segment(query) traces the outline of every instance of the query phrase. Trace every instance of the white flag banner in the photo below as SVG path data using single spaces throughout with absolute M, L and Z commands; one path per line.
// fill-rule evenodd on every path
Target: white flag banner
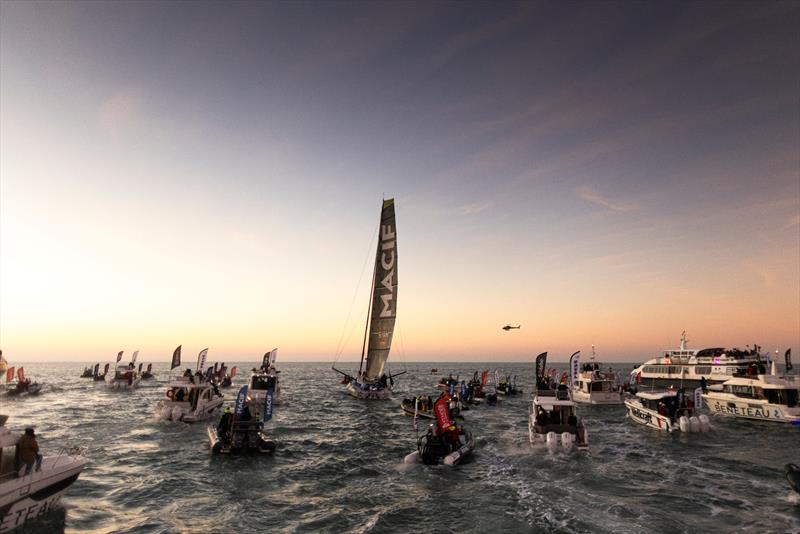
M 695 410 L 699 410 L 702 406 L 703 399 L 702 398 L 702 392 L 703 392 L 701 387 L 699 387 L 694 390 L 694 408 Z
M 197 370 L 201 370 L 203 369 L 205 365 L 208 348 L 206 348 L 201 351 L 198 356 Z
M 277 357 L 278 349 L 276 348 L 271 351 L 271 364 L 274 365 L 276 361 Z
M 132 358 L 132 363 L 135 363 L 139 352 L 138 350 L 134 352 Z

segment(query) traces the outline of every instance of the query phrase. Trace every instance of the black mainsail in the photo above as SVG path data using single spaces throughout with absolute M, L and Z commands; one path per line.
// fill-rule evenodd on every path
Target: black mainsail
M 384 368 L 389 355 L 397 313 L 398 268 L 397 242 L 394 199 L 383 200 L 379 231 L 379 237 L 375 263 L 373 285 L 371 295 L 371 311 L 369 315 L 369 327 L 368 344 L 365 355 L 362 350 L 362 365 L 366 357 L 366 366 L 363 372 L 363 380 L 367 383 L 377 382 L 384 373 Z

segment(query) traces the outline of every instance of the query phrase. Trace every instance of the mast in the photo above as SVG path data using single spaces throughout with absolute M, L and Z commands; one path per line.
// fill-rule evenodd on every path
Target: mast
M 359 377 L 361 376 L 364 362 L 365 360 L 366 348 L 371 316 L 372 302 L 374 290 L 376 267 L 373 268 L 373 278 L 370 287 L 370 295 L 368 304 L 368 308 L 364 334 L 362 345 L 362 351 L 359 369 Z M 380 250 L 380 241 L 378 244 L 378 254 Z

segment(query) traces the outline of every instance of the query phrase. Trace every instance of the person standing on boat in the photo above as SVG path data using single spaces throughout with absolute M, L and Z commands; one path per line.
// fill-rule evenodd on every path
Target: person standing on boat
M 224 441 L 228 441 L 228 436 L 232 421 L 232 412 L 230 407 L 226 407 L 222 416 L 219 423 L 217 431 L 220 440 Z
M 40 454 L 38 445 L 33 428 L 27 427 L 24 434 L 19 440 L 18 445 L 20 453 L 20 459 L 26 466 L 25 475 L 31 474 L 35 462 L 37 472 L 41 470 L 42 455 Z

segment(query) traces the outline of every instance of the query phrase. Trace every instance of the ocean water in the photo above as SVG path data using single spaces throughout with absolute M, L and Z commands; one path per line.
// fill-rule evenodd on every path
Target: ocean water
M 393 401 L 359 401 L 348 397 L 328 364 L 284 363 L 280 365 L 284 403 L 266 429 L 279 445 L 273 456 L 243 457 L 211 456 L 203 423 L 190 424 L 155 421 L 154 408 L 167 382 L 167 363 L 153 365 L 157 377 L 131 392 L 111 391 L 80 376 L 84 363 L 35 364 L 25 364 L 26 374 L 44 384 L 41 396 L 14 400 L 0 396 L 0 412 L 13 416 L 6 425 L 20 430 L 27 425 L 35 425 L 45 455 L 67 444 L 87 447 L 88 466 L 62 500 L 63 508 L 24 528 L 22 532 L 94 532 L 98 533 L 223 532 L 561 532 L 800 532 L 800 498 L 787 485 L 781 469 L 788 462 L 800 463 L 800 428 L 786 425 L 712 418 L 713 430 L 710 434 L 664 434 L 626 421 L 624 407 L 580 407 L 580 414 L 589 430 L 589 453 L 552 454 L 527 442 L 527 413 L 533 376 L 533 364 L 408 364 L 408 374 L 398 377 Z M 412 418 L 403 415 L 397 404 L 405 396 L 439 393 L 434 386 L 442 374 L 453 373 L 469 378 L 474 370 L 498 367 L 516 376 L 525 394 L 503 399 L 497 407 L 480 406 L 465 412 L 465 420 L 476 436 L 477 446 L 472 461 L 453 468 L 403 464 L 403 457 L 416 448 Z M 224 390 L 230 403 L 238 388 Z M 247 378 L 238 375 L 235 387 Z

